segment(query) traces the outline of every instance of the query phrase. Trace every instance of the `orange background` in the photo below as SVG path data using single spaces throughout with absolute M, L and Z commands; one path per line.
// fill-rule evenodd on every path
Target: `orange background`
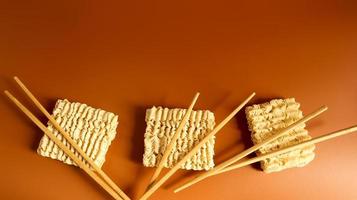
M 48 110 L 52 109 L 57 98 L 65 98 L 117 113 L 120 119 L 117 137 L 110 148 L 103 168 L 126 193 L 133 197 L 141 195 L 154 170 L 142 166 L 144 122 L 145 109 L 154 105 L 174 107 L 187 107 L 196 91 L 202 92 L 196 108 L 214 111 L 217 122 L 221 121 L 229 112 L 254 90 L 258 95 L 251 103 L 260 103 L 275 97 L 295 97 L 306 114 L 324 104 L 330 109 L 320 117 L 307 124 L 311 135 L 315 136 L 353 125 L 357 123 L 357 26 L 357 6 L 354 0 L 336 1 L 249 1 L 146 1 L 44 1 L 13 1 L 0 2 L 0 57 L 1 89 L 9 89 L 36 113 L 45 124 L 46 120 L 31 104 L 11 79 L 13 75 L 18 75 L 40 100 Z M 175 194 L 171 190 L 194 173 L 180 170 L 151 199 L 203 199 L 207 200 L 228 199 L 357 199 L 357 135 L 350 135 L 317 145 L 315 160 L 306 167 L 287 170 L 277 173 L 265 174 L 255 165 L 210 178 L 185 191 Z M 77 168 L 37 155 L 35 151 L 43 134 L 3 95 L 0 99 L 1 125 L 0 151 L 1 155 L 1 172 L 0 199 L 98 199 L 111 198 L 94 182 Z M 217 136 L 215 150 L 216 154 L 215 161 L 219 163 L 251 145 L 244 114 L 240 112 Z

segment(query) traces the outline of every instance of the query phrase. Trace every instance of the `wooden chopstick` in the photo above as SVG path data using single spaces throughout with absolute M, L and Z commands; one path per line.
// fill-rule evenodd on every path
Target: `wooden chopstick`
M 326 106 L 322 106 L 322 107 L 306 116 L 290 125 L 287 127 L 278 131 L 273 135 L 262 142 L 251 147 L 236 155 L 224 162 L 220 164 L 211 170 L 199 175 L 195 178 L 188 182 L 183 185 L 186 187 L 181 187 L 175 190 L 177 192 L 194 184 L 212 175 L 234 163 L 252 153 L 259 149 L 265 145 L 280 137 L 286 133 L 292 130 L 303 123 L 304 123 L 316 117 L 328 109 L 327 108 Z
M 81 160 L 65 145 L 50 131 L 43 124 L 23 105 L 10 93 L 7 91 L 3 91 L 6 95 L 15 105 L 19 107 L 21 111 L 25 113 L 43 132 L 70 157 L 78 166 L 82 169 L 93 179 L 104 189 L 115 199 L 117 199 L 121 200 L 123 199 L 96 174 Z
M 166 161 L 172 150 L 182 130 L 186 124 L 192 111 L 195 104 L 200 94 L 198 93 L 196 93 L 189 107 L 186 112 L 177 129 L 173 136 L 164 153 L 152 177 L 149 185 L 147 186 L 149 187 L 154 183 L 160 174 Z
M 357 127 L 356 125 L 351 127 L 343 129 L 327 134 L 318 137 L 293 145 L 272 152 L 253 158 L 247 160 L 236 164 L 231 165 L 211 175 L 211 176 L 216 175 L 236 169 L 244 167 L 254 163 L 259 162 L 263 160 L 277 156 L 281 154 L 285 153 L 311 145 L 315 144 L 341 136 L 357 131 Z M 189 183 L 185 184 L 174 190 L 175 194 L 176 193 L 192 185 L 190 181 Z
M 125 200 L 130 200 L 130 198 L 119 188 L 103 170 L 96 165 L 93 161 L 77 144 L 71 137 L 57 122 L 48 112 L 37 99 L 30 91 L 22 82 L 19 78 L 15 76 L 14 79 L 16 82 L 25 93 L 36 106 L 49 120 L 54 126 L 65 138 L 74 148 L 80 155 L 80 156 L 84 158 L 86 162 L 90 164 L 90 165 L 104 180 L 106 182 Z
M 259 156 L 245 161 L 237 164 L 232 165 L 227 167 L 215 174 L 215 175 L 218 174 L 230 171 L 236 169 L 264 160 L 268 158 L 274 157 L 281 154 L 285 153 L 311 145 L 315 144 L 332 139 L 355 132 L 357 131 L 357 125 L 351 127 L 332 132 L 332 133 L 327 134 L 319 136 L 314 138 L 297 144 L 286 147 L 282 149 Z
M 232 119 L 248 102 L 249 101 L 254 97 L 255 93 L 253 93 L 246 99 L 231 113 L 219 124 L 207 135 L 196 145 L 195 145 L 193 149 L 187 153 L 184 157 L 171 168 L 162 178 L 151 186 L 144 194 L 140 199 L 141 200 L 145 200 L 149 198 L 161 185 L 165 183 L 165 181 L 171 177 L 182 165 L 183 164 L 195 154 L 206 142 L 220 130 L 228 123 L 228 121 Z

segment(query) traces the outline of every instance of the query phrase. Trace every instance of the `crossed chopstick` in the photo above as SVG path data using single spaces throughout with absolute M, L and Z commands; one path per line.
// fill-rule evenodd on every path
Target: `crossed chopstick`
M 236 164 L 233 164 L 224 168 L 219 168 L 222 170 L 218 170 L 218 165 L 216 169 L 217 170 L 213 170 L 212 173 L 205 173 L 199 176 L 174 190 L 175 193 L 185 189 L 202 180 L 208 177 L 226 172 L 246 166 L 263 160 L 277 156 L 281 154 L 289 152 L 298 149 L 311 145 L 319 143 L 328 140 L 341 136 L 357 131 L 357 125 L 350 127 L 344 129 L 338 130 L 328 134 L 322 135 L 306 141 L 293 145 L 268 153 L 247 160 Z
M 233 164 L 259 149 L 265 145 L 273 141 L 306 122 L 318 116 L 327 110 L 327 106 L 323 106 L 283 129 L 277 131 L 271 136 L 262 142 L 251 147 L 236 155 L 224 162 L 220 164 L 211 170 L 203 173 L 175 190 L 174 192 L 178 192 L 208 177 L 239 168 L 282 154 L 302 147 L 314 144 L 334 138 L 357 131 L 357 126 L 354 126 L 314 138 L 294 145 L 253 158 L 237 164 Z M 194 98 L 182 121 L 180 122 L 179 127 L 173 137 L 173 138 L 165 151 L 163 156 L 148 186 L 146 191 L 140 200 L 146 200 L 168 179 L 192 156 L 213 136 L 218 133 L 230 119 L 232 119 L 248 102 L 256 94 L 253 93 L 219 124 L 207 135 L 177 163 L 157 182 L 157 179 L 169 154 L 172 150 L 173 146 L 182 130 L 182 127 L 185 125 L 199 94 L 197 93 Z
M 54 126 L 75 149 L 85 161 L 83 161 L 78 157 L 50 131 L 22 104 L 8 91 L 4 91 L 11 101 L 15 104 L 57 145 L 83 170 L 92 178 L 115 199 L 126 200 L 130 200 L 130 198 L 96 165 L 76 143 L 70 136 L 56 121 L 47 111 L 21 81 L 16 76 L 14 78 L 16 82 L 37 107 L 49 120 Z M 280 137 L 304 123 L 316 117 L 328 109 L 325 105 L 285 128 L 275 132 L 273 135 L 262 142 L 251 147 L 236 155 L 207 172 L 203 173 L 174 191 L 177 192 L 182 190 L 208 177 L 243 167 L 296 149 L 328 140 L 357 131 L 357 126 L 354 126 L 324 135 L 290 146 L 235 164 L 238 161 L 276 139 Z M 158 178 L 168 157 L 171 152 L 178 137 L 186 123 L 198 98 L 199 94 L 198 92 L 193 99 L 189 107 L 179 125 L 174 135 L 156 169 L 146 191 L 140 200 L 146 200 L 189 159 L 212 137 L 218 133 L 254 96 L 254 92 L 246 99 L 196 145 L 159 180 Z
M 240 110 L 255 96 L 255 93 L 253 93 L 246 99 L 230 114 L 220 123 L 210 132 L 197 144 L 179 161 L 159 180 L 157 181 L 151 182 L 143 196 L 139 200 L 144 200 L 151 196 L 159 187 L 177 171 L 182 165 L 183 164 L 195 154 L 196 154 L 199 149 L 213 136 L 221 129 L 223 128 L 225 124 L 235 116 L 238 112 Z M 159 163 L 163 165 L 166 162 L 161 160 Z M 190 116 L 189 115 L 191 111 L 187 110 L 186 115 Z M 196 95 L 191 105 L 195 103 Z M 179 123 L 184 123 L 185 125 L 185 120 L 183 120 Z M 177 130 L 173 137 L 177 134 L 179 134 L 179 133 Z M 177 142 L 173 140 L 172 139 L 171 143 Z M 191 106 L 190 107 L 192 111 L 193 105 L 192 107 L 192 109 Z M 171 147 L 171 144 L 167 145 Z M 185 119 L 186 116 L 184 116 L 184 119 Z M 182 126 L 181 124 L 178 126 Z
M 54 126 L 64 137 L 70 144 L 80 155 L 85 161 L 83 161 L 72 152 L 69 147 L 62 143 L 46 126 L 42 124 L 40 120 L 36 117 L 21 103 L 9 92 L 5 90 L 4 92 L 11 101 L 18 106 L 21 111 L 25 114 L 57 145 L 82 169 L 93 179 L 105 190 L 115 199 L 124 200 L 131 200 L 111 179 L 105 172 L 94 163 L 92 159 L 87 156 L 87 155 L 77 144 L 71 137 L 56 121 L 47 111 L 25 85 L 21 82 L 19 78 L 14 77 L 15 81 L 30 99 L 36 106 L 48 119 Z

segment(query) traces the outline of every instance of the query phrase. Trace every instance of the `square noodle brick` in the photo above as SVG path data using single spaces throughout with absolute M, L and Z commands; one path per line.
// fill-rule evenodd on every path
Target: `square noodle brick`
M 101 167 L 105 161 L 105 155 L 112 141 L 116 135 L 116 130 L 118 123 L 118 116 L 110 112 L 105 111 L 101 109 L 96 109 L 81 103 L 70 102 L 66 100 L 58 100 L 53 111 L 52 115 L 58 123 L 71 137 L 78 145 L 94 162 L 97 166 Z M 45 135 L 44 135 L 41 140 L 37 151 L 39 155 L 58 160 L 70 165 L 76 165 L 56 144 Z M 84 160 L 74 148 L 69 144 L 58 130 L 48 121 L 48 128 L 51 132 L 74 152 L 80 159 Z
M 147 125 L 144 137 L 145 151 L 143 157 L 143 164 L 147 167 L 154 167 L 158 165 L 162 156 L 163 156 L 165 150 L 179 125 L 187 110 L 177 108 L 173 109 L 158 107 L 153 107 L 146 110 L 146 121 Z M 207 110 L 200 110 L 198 111 L 192 111 L 191 114 L 178 139 L 174 146 L 173 151 L 170 153 L 166 163 L 164 163 L 164 167 L 171 168 L 197 144 L 204 137 L 214 128 L 215 122 L 214 114 Z M 208 170 L 214 168 L 214 149 L 215 137 L 212 137 L 194 156 L 181 166 L 182 169 L 191 170 Z

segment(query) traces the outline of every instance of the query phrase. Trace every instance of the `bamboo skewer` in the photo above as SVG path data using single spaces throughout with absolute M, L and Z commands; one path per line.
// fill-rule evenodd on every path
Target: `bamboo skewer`
M 7 96 L 14 104 L 20 108 L 20 110 L 26 114 L 26 116 L 30 118 L 33 123 L 34 123 L 57 145 L 79 166 L 82 169 L 93 179 L 104 189 L 115 199 L 123 200 L 122 199 L 111 187 L 110 187 L 81 160 L 65 145 L 51 132 L 23 105 L 12 95 L 8 91 L 4 91 L 4 92 Z
M 297 144 L 286 147 L 282 149 L 278 150 L 253 158 L 247 160 L 227 167 L 211 175 L 211 176 L 216 175 L 236 169 L 244 167 L 254 163 L 259 162 L 263 160 L 277 156 L 281 154 L 285 153 L 311 145 L 315 144 L 342 136 L 357 131 L 357 127 L 356 125 L 351 127 L 343 129 L 327 134 L 308 140 Z M 173 191 L 176 193 L 190 186 L 191 185 L 187 183 L 187 184 L 181 186 Z
M 177 129 L 172 138 L 163 155 L 152 177 L 149 186 L 148 184 L 148 188 L 155 182 L 163 168 L 165 163 L 173 148 L 182 130 L 186 124 L 188 120 L 194 106 L 200 94 L 198 93 L 196 93 L 189 107 L 186 112 Z
M 18 77 L 15 76 L 14 79 L 16 82 L 25 93 L 32 101 L 36 106 L 48 119 L 54 126 L 65 138 L 74 148 L 86 162 L 90 164 L 90 165 L 109 185 L 111 187 L 125 200 L 130 200 L 130 198 L 119 188 L 103 170 L 96 165 L 93 161 L 77 144 L 71 137 L 57 122 L 48 112 L 41 104 L 37 99 L 21 81 Z
M 292 124 L 285 128 L 278 131 L 273 135 L 267 139 L 262 142 L 251 147 L 238 154 L 235 156 L 220 164 L 211 170 L 204 173 L 198 176 L 192 180 L 188 182 L 179 188 L 174 191 L 178 192 L 210 176 L 211 176 L 216 173 L 238 161 L 243 158 L 259 149 L 265 145 L 280 137 L 286 133 L 292 130 L 303 123 L 304 123 L 316 117 L 322 113 L 323 112 L 327 110 L 327 106 L 322 106 L 322 107 L 310 114 Z
M 165 183 L 165 181 L 171 177 L 182 165 L 183 164 L 189 159 L 213 136 L 227 124 L 229 120 L 231 120 L 248 102 L 250 100 L 254 97 L 255 93 L 253 93 L 246 99 L 230 114 L 219 124 L 207 135 L 192 149 L 172 168 L 158 181 L 151 186 L 144 194 L 140 199 L 141 200 L 145 200 L 149 198 L 161 185 Z

